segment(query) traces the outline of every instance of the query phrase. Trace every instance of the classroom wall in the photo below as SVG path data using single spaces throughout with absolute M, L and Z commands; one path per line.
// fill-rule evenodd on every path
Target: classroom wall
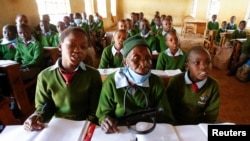
M 104 19 L 104 28 L 108 29 L 111 27 L 116 26 L 116 22 L 120 19 L 125 18 L 130 18 L 130 12 L 144 12 L 145 17 L 151 21 L 154 15 L 155 11 L 160 11 L 160 14 L 173 15 L 174 25 L 178 26 L 182 25 L 182 18 L 185 16 L 190 14 L 192 7 L 193 0 L 117 0 L 117 16 L 113 17 L 114 21 L 113 23 L 111 19 L 110 2 L 111 1 L 107 0 L 107 18 Z M 15 24 L 15 18 L 17 14 L 22 13 L 28 16 L 30 26 L 36 26 L 39 22 L 39 16 L 37 6 L 35 0 L 0 0 L 1 9 L 0 10 L 0 33 L 2 33 L 2 29 L 3 25 L 8 24 Z M 229 18 L 233 15 L 237 16 L 236 22 L 239 23 L 239 21 L 244 19 L 246 15 L 247 9 L 250 3 L 250 0 L 240 0 L 240 2 L 236 2 L 233 0 L 221 0 L 221 6 L 220 11 L 218 14 L 218 20 L 220 23 L 224 20 L 229 21 Z M 198 0 L 198 4 L 196 16 L 196 19 L 208 21 L 211 17 L 206 17 L 209 1 L 210 0 Z M 70 0 L 71 9 L 71 13 L 78 12 L 82 13 L 85 9 L 84 4 L 84 0 Z M 97 12 L 96 0 L 91 0 L 95 3 L 94 7 Z M 2 38 L 2 34 L 0 34 L 0 38 Z

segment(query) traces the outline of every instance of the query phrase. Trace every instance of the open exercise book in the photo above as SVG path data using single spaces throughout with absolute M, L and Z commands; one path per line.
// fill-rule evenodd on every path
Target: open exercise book
M 43 130 L 39 131 L 26 131 L 22 125 L 16 125 L 6 126 L 2 133 L 0 135 L 0 140 L 3 141 L 18 141 L 16 140 L 25 141 L 83 141 L 89 126 L 90 122 L 88 121 L 77 121 L 69 120 L 61 118 L 52 118 L 50 121 Z
M 130 132 L 126 126 L 121 126 L 119 127 L 120 131 L 119 133 L 111 134 L 105 134 L 98 125 L 93 134 L 91 141 L 99 141 L 104 139 L 108 141 L 160 141 L 207 141 L 207 136 L 208 124 L 204 123 L 199 123 L 201 124 L 193 125 L 187 125 L 175 126 L 168 124 L 157 124 L 154 130 L 151 132 L 147 134 L 134 134 Z M 136 124 L 135 128 L 138 130 L 143 130 L 149 128 L 151 123 L 141 122 Z M 232 123 L 219 123 L 222 124 L 234 124 Z

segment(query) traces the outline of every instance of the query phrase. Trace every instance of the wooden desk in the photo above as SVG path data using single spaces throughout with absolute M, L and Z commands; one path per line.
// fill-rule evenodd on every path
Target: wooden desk
M 203 35 L 206 28 L 206 22 L 202 21 L 187 21 L 183 24 L 193 24 L 195 28 L 194 32 L 195 34 L 199 34 Z M 185 28 L 185 25 L 184 26 Z
M 19 71 L 19 65 L 17 62 L 8 60 L 0 60 L 0 72 L 6 73 L 9 81 L 10 86 L 12 90 L 13 95 L 17 103 L 19 109 L 22 113 L 26 115 L 26 114 L 30 114 L 31 107 L 32 107 L 29 100 L 26 90 L 24 85 L 23 80 Z
M 232 34 L 232 32 L 222 32 L 224 33 L 220 33 L 220 41 L 219 46 L 222 47 L 226 42 L 231 40 Z
M 232 64 L 234 64 L 234 63 L 238 62 L 239 57 L 241 53 L 241 47 L 244 42 L 246 42 L 247 39 L 245 38 L 243 39 L 237 39 L 233 40 L 234 44 L 233 42 L 234 51 L 233 49 L 232 60 Z

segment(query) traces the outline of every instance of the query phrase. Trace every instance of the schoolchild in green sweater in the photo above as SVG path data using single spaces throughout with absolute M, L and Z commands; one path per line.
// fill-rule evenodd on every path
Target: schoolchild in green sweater
M 54 39 L 52 45 L 54 47 L 58 47 L 60 39 L 61 33 L 67 28 L 65 23 L 62 21 L 58 21 L 56 26 L 57 30 L 58 34 L 57 32 L 54 36 Z
M 123 41 L 127 39 L 127 35 L 126 30 L 117 30 L 114 34 L 114 44 L 108 46 L 104 48 L 99 65 L 99 68 L 113 68 L 122 67 L 123 65 L 123 61 L 122 63 L 123 57 L 122 55 L 123 51 Z
M 128 38 L 133 36 L 137 34 L 136 30 L 133 28 L 131 19 L 127 18 L 126 20 L 125 18 L 126 24 L 126 29 L 127 27 L 126 31 L 127 29 Z
M 88 45 L 88 40 L 86 32 L 82 28 L 74 28 L 68 27 L 62 34 L 60 38 L 60 43 L 59 47 L 58 47 L 62 54 L 62 57 L 58 59 L 56 64 L 45 69 L 39 74 L 37 83 L 35 99 L 35 103 L 36 111 L 29 117 L 28 117 L 24 123 L 24 128 L 31 131 L 36 130 L 42 130 L 44 127 L 44 123 L 49 121 L 53 117 L 59 117 L 74 120 L 89 120 L 92 122 L 97 124 L 97 119 L 95 115 L 96 109 L 98 102 L 102 84 L 101 78 L 99 72 L 95 69 L 87 65 L 82 62 L 86 56 Z M 44 110 L 45 111 L 41 114 L 42 107 Z M 45 104 L 47 105 L 43 108 Z
M 187 54 L 186 67 L 186 72 L 171 77 L 168 83 L 167 90 L 167 94 L 172 110 L 177 125 L 182 125 L 204 123 L 213 123 L 217 122 L 218 115 L 219 111 L 220 99 L 220 92 L 218 82 L 213 78 L 209 76 L 209 72 L 212 67 L 211 61 L 212 62 L 210 54 L 207 50 L 200 46 L 195 46 L 190 49 Z
M 230 22 L 227 23 L 227 27 L 225 27 L 229 30 L 236 30 L 237 28 L 237 24 L 235 23 L 236 19 L 236 16 L 232 16 L 230 19 Z
M 154 24 L 155 25 L 151 26 L 151 34 L 155 35 L 155 36 L 161 33 L 159 32 L 162 32 L 162 26 L 160 16 L 155 16 L 154 19 Z
M 171 19 L 167 18 L 165 18 L 162 20 L 162 24 L 163 28 L 161 32 L 159 32 L 161 33 L 155 36 L 158 38 L 158 43 L 160 47 L 158 51 L 159 52 L 165 51 L 168 47 L 165 42 L 165 36 L 170 32 L 176 32 L 176 30 L 172 27 L 172 23 Z
M 220 33 L 227 32 L 227 23 L 228 22 L 224 21 L 221 23 L 221 27 L 216 33 L 215 38 L 216 44 L 219 44 L 221 37 L 220 38 Z
M 40 26 L 41 32 L 39 32 L 37 36 L 38 36 L 38 41 L 41 43 L 42 47 L 50 47 L 54 45 L 55 40 L 54 36 L 56 35 L 56 32 L 52 31 L 49 26 L 49 22 L 44 20 L 40 21 Z
M 43 66 L 44 62 L 44 50 L 42 46 L 40 44 L 31 34 L 31 29 L 28 25 L 24 24 L 22 24 L 17 26 L 17 31 L 19 36 L 21 40 L 18 40 L 17 46 L 16 48 L 16 52 L 14 60 L 20 63 L 21 68 L 20 69 L 21 74 L 23 79 L 26 80 L 34 78 L 39 73 Z
M 247 32 L 245 30 L 246 24 L 247 24 L 245 20 L 241 20 L 243 21 L 240 21 L 239 25 L 239 29 L 234 31 L 232 34 L 232 38 L 231 39 L 243 38 L 247 38 Z
M 14 57 L 16 52 L 17 36 L 17 30 L 15 25 L 14 25 L 6 24 L 8 25 L 4 25 L 2 31 L 3 38 L 0 41 L 0 59 L 3 60 L 14 60 Z
M 217 19 L 217 15 L 213 14 L 215 15 L 212 15 L 212 20 L 208 22 L 207 27 L 208 32 L 210 30 L 218 30 L 219 28 L 219 23 L 215 20 Z
M 166 36 L 166 40 L 165 44 L 166 43 L 168 47 L 169 48 L 164 51 L 160 53 L 157 60 L 156 69 L 161 70 L 172 70 L 179 69 L 182 71 L 184 71 L 185 67 L 186 56 L 186 52 L 181 49 L 179 45 L 179 40 L 176 34 L 176 32 L 169 32 Z
M 160 108 L 164 109 L 162 116 L 157 116 L 156 122 L 160 122 L 173 123 L 174 121 L 165 92 L 163 81 L 161 78 L 151 73 L 152 57 L 150 49 L 144 39 L 139 36 L 133 36 L 124 41 L 123 63 L 125 67 L 109 75 L 106 79 L 103 85 L 96 114 L 99 119 L 99 123 L 102 129 L 106 133 L 115 133 L 120 131 L 117 127 L 117 119 L 122 117 L 147 108 L 147 107 L 154 108 Z

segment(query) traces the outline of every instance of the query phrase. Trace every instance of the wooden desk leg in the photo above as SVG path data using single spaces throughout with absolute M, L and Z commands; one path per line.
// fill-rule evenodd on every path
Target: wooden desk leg
M 7 74 L 8 78 L 11 88 L 19 109 L 25 115 L 30 113 L 31 105 L 25 88 L 24 85 L 22 78 L 19 71 L 19 64 L 15 64 L 7 67 L 2 68 L 3 71 Z

